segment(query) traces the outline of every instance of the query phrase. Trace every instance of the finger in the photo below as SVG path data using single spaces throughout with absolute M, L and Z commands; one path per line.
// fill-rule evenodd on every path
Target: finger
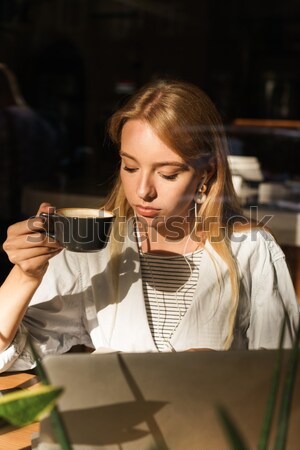
M 45 272 L 47 268 L 50 259 L 58 254 L 61 250 L 58 250 L 58 251 L 44 255 L 41 255 L 29 258 L 24 260 L 17 263 L 20 268 L 25 272 L 29 274 L 34 275 Z
M 49 203 L 44 202 L 40 206 L 36 216 L 33 216 L 28 219 L 24 220 L 25 221 L 18 222 L 8 227 L 7 233 L 8 237 L 10 236 L 14 236 L 22 234 L 28 234 L 40 230 L 46 230 L 45 225 L 45 219 L 39 216 L 41 212 L 49 213 L 54 212 L 54 207 Z
M 35 216 L 28 219 L 27 220 L 26 227 L 27 233 L 25 234 L 29 234 L 37 232 L 43 230 L 43 231 L 47 231 L 47 219 L 43 217 Z
M 37 215 L 38 217 L 42 212 L 46 213 L 50 213 L 50 214 L 54 212 L 55 208 L 54 206 L 47 202 L 42 202 L 38 210 Z
M 8 227 L 7 232 L 7 233 L 8 238 L 13 238 L 14 236 L 31 234 L 31 233 L 42 230 L 45 230 L 45 219 L 38 217 L 35 216 L 20 222 L 18 222 Z
M 21 248 L 24 247 L 29 247 L 42 246 L 51 248 L 56 247 L 62 248 L 62 245 L 53 237 L 43 232 L 31 232 L 33 233 L 28 233 L 26 237 L 25 236 L 25 240 L 23 236 L 23 240 L 24 244 L 20 243 L 21 244 Z
M 16 253 L 12 252 L 9 255 L 9 260 L 14 264 L 16 264 L 22 267 L 27 266 L 37 267 L 47 261 L 54 256 L 62 251 L 62 248 L 56 248 L 50 249 L 46 247 L 38 247 L 33 250 L 31 249 L 25 249 L 19 250 Z
M 33 251 L 37 248 L 43 248 L 51 250 L 52 249 L 58 249 L 62 248 L 61 244 L 57 241 L 44 233 L 33 233 L 31 234 L 19 235 L 8 238 L 4 243 L 3 246 L 4 251 L 8 254 L 14 254 L 22 250 L 29 250 Z

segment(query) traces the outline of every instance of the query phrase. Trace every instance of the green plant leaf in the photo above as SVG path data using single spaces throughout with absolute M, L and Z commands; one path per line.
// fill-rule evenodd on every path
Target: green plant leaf
M 50 413 L 50 418 L 56 438 L 60 445 L 62 450 L 72 450 L 72 445 L 66 428 L 62 417 L 59 412 L 57 406 L 54 406 Z M 28 342 L 36 364 L 36 368 L 38 376 L 42 384 L 46 386 L 50 385 L 49 379 L 37 352 L 34 345 L 30 335 L 28 335 Z
M 245 441 L 240 432 L 237 428 L 233 420 L 230 416 L 229 414 L 223 407 L 219 406 L 217 409 L 224 429 L 228 437 L 231 446 L 230 449 L 233 450 L 248 450 L 250 447 L 246 445 Z
M 289 420 L 291 408 L 293 392 L 294 388 L 298 365 L 299 355 L 300 333 L 300 326 L 299 324 L 293 347 L 290 357 L 287 372 L 285 379 L 284 389 L 282 395 L 278 420 L 277 434 L 276 436 L 274 450 L 284 450 L 286 446 L 286 442 Z
M 0 398 L 0 416 L 12 424 L 18 426 L 23 426 L 38 420 L 53 408 L 56 400 L 64 390 L 62 388 L 51 386 L 41 386 L 34 389 L 28 390 L 23 390 L 19 392 L 14 392 L 6 395 Z
M 42 364 L 40 360 L 40 358 L 36 350 L 31 337 L 29 333 L 27 340 L 34 359 L 36 364 L 36 369 L 38 377 L 42 384 L 46 385 L 50 385 L 50 382 Z
M 269 395 L 265 414 L 260 437 L 257 450 L 267 450 L 268 444 L 272 423 L 274 415 L 279 386 L 281 370 L 282 360 L 282 350 L 285 331 L 286 325 L 286 318 L 284 318 L 282 325 L 275 365 L 272 377 L 271 386 Z

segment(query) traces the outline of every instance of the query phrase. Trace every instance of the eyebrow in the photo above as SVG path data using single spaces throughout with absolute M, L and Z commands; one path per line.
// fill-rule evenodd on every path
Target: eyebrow
M 185 163 L 183 163 L 175 161 L 163 161 L 158 163 L 157 164 L 156 162 L 155 167 L 170 166 L 174 166 L 183 169 L 187 169 L 188 167 L 189 166 Z M 123 157 L 123 156 L 133 160 L 133 161 L 138 162 L 136 158 L 132 156 L 125 152 L 120 152 L 120 156 Z

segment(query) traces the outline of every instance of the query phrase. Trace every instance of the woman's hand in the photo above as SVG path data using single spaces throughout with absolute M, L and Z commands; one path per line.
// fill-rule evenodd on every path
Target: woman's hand
M 19 267 L 24 275 L 40 280 L 46 272 L 49 263 L 49 259 L 58 254 L 62 249 L 61 245 L 55 240 L 46 234 L 45 220 L 38 215 L 43 212 L 47 213 L 53 211 L 53 207 L 48 203 L 42 203 L 37 213 L 37 216 L 15 224 L 9 227 L 6 240 L 4 243 L 3 248 L 7 254 L 10 260 L 14 265 Z

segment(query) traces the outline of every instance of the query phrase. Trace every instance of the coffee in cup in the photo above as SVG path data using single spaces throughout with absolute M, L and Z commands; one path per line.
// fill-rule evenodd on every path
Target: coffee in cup
M 112 224 L 114 220 L 114 213 L 102 209 L 82 208 L 61 208 L 52 213 L 41 213 L 41 217 L 45 218 L 46 233 L 58 241 L 68 250 L 76 252 L 92 252 L 101 250 L 106 247 L 108 242 Z

